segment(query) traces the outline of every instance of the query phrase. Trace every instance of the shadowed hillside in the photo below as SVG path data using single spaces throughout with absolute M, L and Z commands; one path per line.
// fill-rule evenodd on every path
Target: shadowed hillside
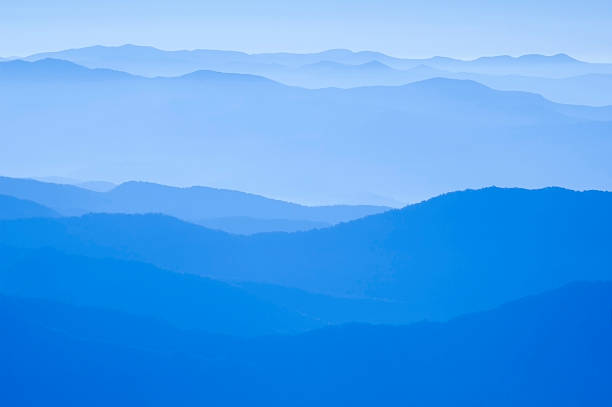
M 44 298 L 80 306 L 102 307 L 162 320 L 184 329 L 197 329 L 203 331 L 247 336 L 277 333 L 297 332 L 325 325 L 327 321 L 315 321 L 283 307 L 269 303 L 239 288 L 206 278 L 169 272 L 142 263 L 69 256 L 50 250 L 22 251 L 0 247 L 0 294 L 34 298 Z
M 370 405 L 374 404 L 438 406 L 457 405 L 538 406 L 607 406 L 612 396 L 608 381 L 612 355 L 609 344 L 612 339 L 612 288 L 609 283 L 578 283 L 550 292 L 511 303 L 489 312 L 467 316 L 442 324 L 425 323 L 401 327 L 369 326 L 342 326 L 296 336 L 270 337 L 247 341 L 239 341 L 190 332 L 180 332 L 163 324 L 106 311 L 0 297 L 0 321 L 5 330 L 0 342 L 1 378 L 6 385 L 3 398 L 13 404 L 108 405 L 119 398 L 124 402 L 152 405 L 243 405 L 249 403 L 272 405 Z M 106 391 L 97 392 L 102 382 Z M 27 391 L 33 385 L 38 391 Z

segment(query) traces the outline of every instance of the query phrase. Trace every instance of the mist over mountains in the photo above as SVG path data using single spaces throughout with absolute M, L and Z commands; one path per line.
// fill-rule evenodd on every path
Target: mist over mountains
M 0 78 L 5 85 L 0 101 L 5 132 L 15 138 L 2 152 L 2 173 L 23 176 L 35 174 L 78 174 L 78 178 L 115 180 L 128 178 L 153 180 L 165 184 L 217 185 L 230 189 L 252 191 L 286 200 L 310 203 L 369 203 L 371 194 L 411 203 L 451 190 L 495 184 L 531 187 L 558 185 L 579 189 L 606 189 L 610 186 L 608 151 L 612 109 L 557 104 L 530 93 L 496 91 L 472 81 L 437 78 L 401 86 L 311 90 L 283 85 L 265 78 L 248 75 L 200 71 L 180 77 L 149 79 L 129 76 L 116 79 L 106 71 L 87 70 L 62 61 L 44 60 L 32 63 L 25 77 L 6 68 Z M 47 74 L 48 69 L 80 72 L 77 80 L 59 74 L 41 84 L 27 77 Z M 27 153 L 32 157 L 33 166 L 16 158 Z M 47 123 L 43 134 L 38 123 Z M 1 64 L 25 64 L 18 60 Z
M 612 64 L 592 63 L 577 60 L 565 54 L 558 54 L 549 56 L 534 54 L 512 57 L 506 55 L 464 60 L 441 57 L 422 59 L 395 58 L 381 53 L 365 51 L 357 52 L 339 49 L 310 54 L 279 53 L 275 54 L 248 54 L 239 52 L 210 50 L 166 51 L 146 46 L 125 45 L 118 47 L 106 47 L 98 46 L 32 55 L 23 59 L 30 62 L 48 58 L 62 59 L 91 68 L 106 68 L 146 76 L 179 76 L 199 70 L 205 70 L 260 75 L 290 85 L 312 88 L 333 87 L 348 88 L 362 86 L 395 86 L 438 77 L 453 79 L 470 79 L 500 90 L 516 90 L 538 93 L 555 102 L 563 103 L 593 105 L 612 105 Z
M 484 74 L 559 77 L 573 76 L 588 73 L 612 74 L 612 64 L 590 63 L 577 60 L 565 54 L 560 54 L 549 56 L 535 54 L 513 57 L 505 55 L 465 60 L 437 56 L 425 59 L 415 59 L 397 58 L 377 52 L 367 51 L 354 52 L 346 49 L 337 49 L 308 54 L 278 53 L 249 54 L 242 52 L 215 50 L 197 50 L 165 51 L 152 47 L 127 44 L 119 47 L 97 46 L 53 52 L 35 54 L 22 59 L 33 61 L 49 58 L 63 59 L 92 68 L 107 68 L 147 76 L 177 76 L 201 69 L 230 72 L 228 68 L 235 67 L 280 69 L 284 67 L 295 68 L 325 62 L 349 65 L 367 65 L 374 61 L 398 69 L 408 69 L 424 65 L 437 69 L 459 72 L 471 72 Z

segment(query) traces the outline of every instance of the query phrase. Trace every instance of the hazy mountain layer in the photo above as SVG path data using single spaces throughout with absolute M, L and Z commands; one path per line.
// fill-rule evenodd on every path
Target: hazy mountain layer
M 612 74 L 612 64 L 589 63 L 577 60 L 564 54 L 560 54 L 548 56 L 535 54 L 513 57 L 505 55 L 479 58 L 472 60 L 462 60 L 444 57 L 435 57 L 423 59 L 396 58 L 377 52 L 366 51 L 358 52 L 340 49 L 308 54 L 282 53 L 248 54 L 240 52 L 217 50 L 168 51 L 145 46 L 126 45 L 118 47 L 97 46 L 31 55 L 23 59 L 33 61 L 49 58 L 63 59 L 92 68 L 105 68 L 129 72 L 137 75 L 154 76 L 176 76 L 203 69 L 230 72 L 258 74 L 262 75 L 320 63 L 332 63 L 348 65 L 361 65 L 376 62 L 398 69 L 409 69 L 424 65 L 434 68 L 456 72 L 469 72 L 502 75 L 520 75 L 554 77 L 564 77 L 592 73 L 605 73 Z
M 177 76 L 204 69 L 227 72 L 261 75 L 290 85 L 314 88 L 331 87 L 348 87 L 391 85 L 395 86 L 438 77 L 474 80 L 499 90 L 516 90 L 538 93 L 555 102 L 592 105 L 612 105 L 612 64 L 599 64 L 580 61 L 563 54 L 549 56 L 539 55 L 525 55 L 517 58 L 506 56 L 486 57 L 468 61 L 439 57 L 424 59 L 401 59 L 374 52 L 362 52 L 356 53 L 346 50 L 335 50 L 313 54 L 271 54 L 251 55 L 228 51 L 197 50 L 191 51 L 164 51 L 149 47 L 125 46 L 121 47 L 93 47 L 32 55 L 25 60 L 34 61 L 50 57 L 70 61 L 92 68 L 108 68 L 148 76 Z
M 65 215 L 78 215 L 95 212 L 114 213 L 161 213 L 232 233 L 249 234 L 268 231 L 292 231 L 318 228 L 386 211 L 391 208 L 380 206 L 357 206 L 345 205 L 323 206 L 306 206 L 236 191 L 197 186 L 186 188 L 181 188 L 142 182 L 126 182 L 105 192 L 98 192 L 71 185 L 48 183 L 27 179 L 0 177 L 0 193 L 38 202 L 48 206 Z
M 410 203 L 451 190 L 495 184 L 531 187 L 558 185 L 579 189 L 587 188 L 606 189 L 612 185 L 609 155 L 612 150 L 612 109 L 554 104 L 534 94 L 496 91 L 471 81 L 435 79 L 403 86 L 313 90 L 288 87 L 260 77 L 200 71 L 177 79 L 109 78 L 107 71 L 88 71 L 67 62 L 46 60 L 34 63 L 25 77 L 0 75 L 4 85 L 0 101 L 0 119 L 11 140 L 0 152 L 0 171 L 5 174 L 71 174 L 82 179 L 147 179 L 169 184 L 217 185 L 305 203 L 365 203 L 374 194 Z M 40 81 L 26 79 L 39 74 L 44 78 L 49 69 L 77 70 L 82 73 Z M 29 156 L 27 163 L 18 157 Z

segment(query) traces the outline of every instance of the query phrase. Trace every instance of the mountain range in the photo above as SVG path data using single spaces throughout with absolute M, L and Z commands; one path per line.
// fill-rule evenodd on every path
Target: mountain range
M 612 277 L 612 264 L 609 256 L 612 195 L 603 191 L 579 192 L 560 189 L 529 190 L 489 188 L 481 190 L 452 193 L 401 209 L 371 216 L 325 229 L 294 233 L 271 233 L 248 236 L 237 236 L 210 230 L 161 215 L 94 214 L 73 218 L 23 219 L 0 221 L 0 243 L 8 247 L 27 249 L 51 248 L 72 255 L 143 262 L 171 271 L 201 275 L 232 283 L 255 282 L 295 288 L 329 296 L 391 301 L 401 309 L 401 322 L 429 319 L 442 320 L 466 313 L 488 309 L 517 298 L 555 288 L 576 280 L 606 280 Z M 283 298 L 292 301 L 290 292 L 276 292 L 252 284 L 242 288 L 264 299 L 282 305 Z
M 117 399 L 135 404 L 158 405 L 288 405 L 401 405 L 446 406 L 450 404 L 464 405 L 531 406 L 607 406 L 612 396 L 609 381 L 612 352 L 609 345 L 612 338 L 612 287 L 609 283 L 573 283 L 559 289 L 509 303 L 490 311 L 466 316 L 444 323 L 422 323 L 400 327 L 352 325 L 329 328 L 295 336 L 275 336 L 244 340 L 180 330 L 158 321 L 102 309 L 72 306 L 41 300 L 29 300 L 0 296 L 0 320 L 5 332 L 0 338 L 0 379 L 4 385 L 3 399 L 11 405 L 37 405 L 51 402 L 65 406 L 113 404 Z
M 268 231 L 292 231 L 319 228 L 386 211 L 391 208 L 380 206 L 354 206 L 346 205 L 324 206 L 307 206 L 271 199 L 256 195 L 235 191 L 197 186 L 186 188 L 181 188 L 143 182 L 125 182 L 105 192 L 92 191 L 78 186 L 4 177 L 0 177 L 0 193 L 27 200 L 49 207 L 65 216 L 71 216 L 97 212 L 133 214 L 160 213 L 208 226 L 212 228 L 243 234 L 249 234 Z
M 556 104 L 534 94 L 493 90 L 472 81 L 435 78 L 402 86 L 312 90 L 290 87 L 261 77 L 200 71 L 182 77 L 150 79 L 130 76 L 110 80 L 107 71 L 88 70 L 65 61 L 43 60 L 32 63 L 27 75 L 0 75 L 4 85 L 0 103 L 4 132 L 13 138 L 0 153 L 0 172 L 21 176 L 33 174 L 72 174 L 83 179 L 146 179 L 168 184 L 218 185 L 228 189 L 252 191 L 286 200 L 313 204 L 373 202 L 366 198 L 373 194 L 404 202 L 414 202 L 452 190 L 496 184 L 530 187 L 558 185 L 579 189 L 607 189 L 610 184 L 609 159 L 612 109 Z M 68 75 L 42 81 L 27 79 L 39 74 L 45 78 L 50 64 L 54 69 L 85 70 L 77 80 Z M 33 166 L 16 158 L 28 153 Z M 1 64 L 26 64 L 17 60 Z
M 439 56 L 423 59 L 396 58 L 382 53 L 369 51 L 354 52 L 346 49 L 337 49 L 308 54 L 276 53 L 249 54 L 241 52 L 217 50 L 193 50 L 165 51 L 152 47 L 127 44 L 116 47 L 96 46 L 30 55 L 21 59 L 33 61 L 49 58 L 63 59 L 92 68 L 107 68 L 147 76 L 176 76 L 203 69 L 226 72 L 261 74 L 267 70 L 272 71 L 287 68 L 296 68 L 323 62 L 329 62 L 348 65 L 359 65 L 377 62 L 398 69 L 409 69 L 422 65 L 453 72 L 467 72 L 502 75 L 518 75 L 560 77 L 574 76 L 589 73 L 601 73 L 612 74 L 612 64 L 582 62 L 563 53 L 549 56 L 536 54 L 513 57 L 506 55 L 479 58 L 472 60 L 462 60 Z
M 347 50 L 333 50 L 310 54 L 248 54 L 230 51 L 201 50 L 181 51 L 166 51 L 144 46 L 126 45 L 119 47 L 105 47 L 99 46 L 37 54 L 22 58 L 27 61 L 36 61 L 47 58 L 61 59 L 92 68 L 105 68 L 147 76 L 179 76 L 199 70 L 203 70 L 260 75 L 290 85 L 313 88 L 403 85 L 412 82 L 439 77 L 454 79 L 470 79 L 500 90 L 514 90 L 538 93 L 555 102 L 563 103 L 593 105 L 612 105 L 612 64 L 590 63 L 577 60 L 565 54 L 547 56 L 535 54 L 516 57 L 504 56 L 484 57 L 471 60 L 462 60 L 440 57 L 421 59 L 396 58 L 376 52 L 354 52 Z
M 260 74 L 289 85 L 311 88 L 337 87 L 346 88 L 365 86 L 397 86 L 428 79 L 441 78 L 465 80 L 471 80 L 498 90 L 521 91 L 539 94 L 552 101 L 559 103 L 601 106 L 612 105 L 612 73 L 587 73 L 562 78 L 539 76 L 529 76 L 524 74 L 504 75 L 497 75 L 467 71 L 456 72 L 433 68 L 423 64 L 404 70 L 395 69 L 376 61 L 358 65 L 349 65 L 325 61 L 286 71 Z M 553 65 L 551 71 L 556 70 Z
M 612 161 L 612 64 L 583 62 L 564 54 L 483 57 L 471 60 L 436 57 L 421 59 L 397 58 L 377 52 L 335 49 L 309 54 L 281 53 L 252 54 L 210 50 L 169 51 L 127 44 L 119 47 L 95 46 L 0 60 L 0 186 L 0 404 L 10 406 L 396 406 L 607 407 L 612 405 Z

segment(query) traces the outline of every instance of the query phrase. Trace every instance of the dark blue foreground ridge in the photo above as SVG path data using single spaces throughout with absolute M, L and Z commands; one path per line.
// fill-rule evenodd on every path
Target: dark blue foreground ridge
M 0 297 L 0 319 L 4 332 L 1 338 L 0 359 L 4 401 L 12 405 L 147 405 L 151 406 L 238 405 L 253 403 L 260 405 L 404 405 L 444 406 L 452 405 L 542 406 L 608 406 L 612 395 L 608 380 L 612 361 L 612 283 L 573 283 L 557 290 L 510 303 L 491 311 L 462 317 L 443 324 L 427 323 L 398 327 L 350 325 L 316 331 L 304 335 L 241 340 L 178 330 L 160 322 L 105 310 L 70 306 L 51 302 Z

